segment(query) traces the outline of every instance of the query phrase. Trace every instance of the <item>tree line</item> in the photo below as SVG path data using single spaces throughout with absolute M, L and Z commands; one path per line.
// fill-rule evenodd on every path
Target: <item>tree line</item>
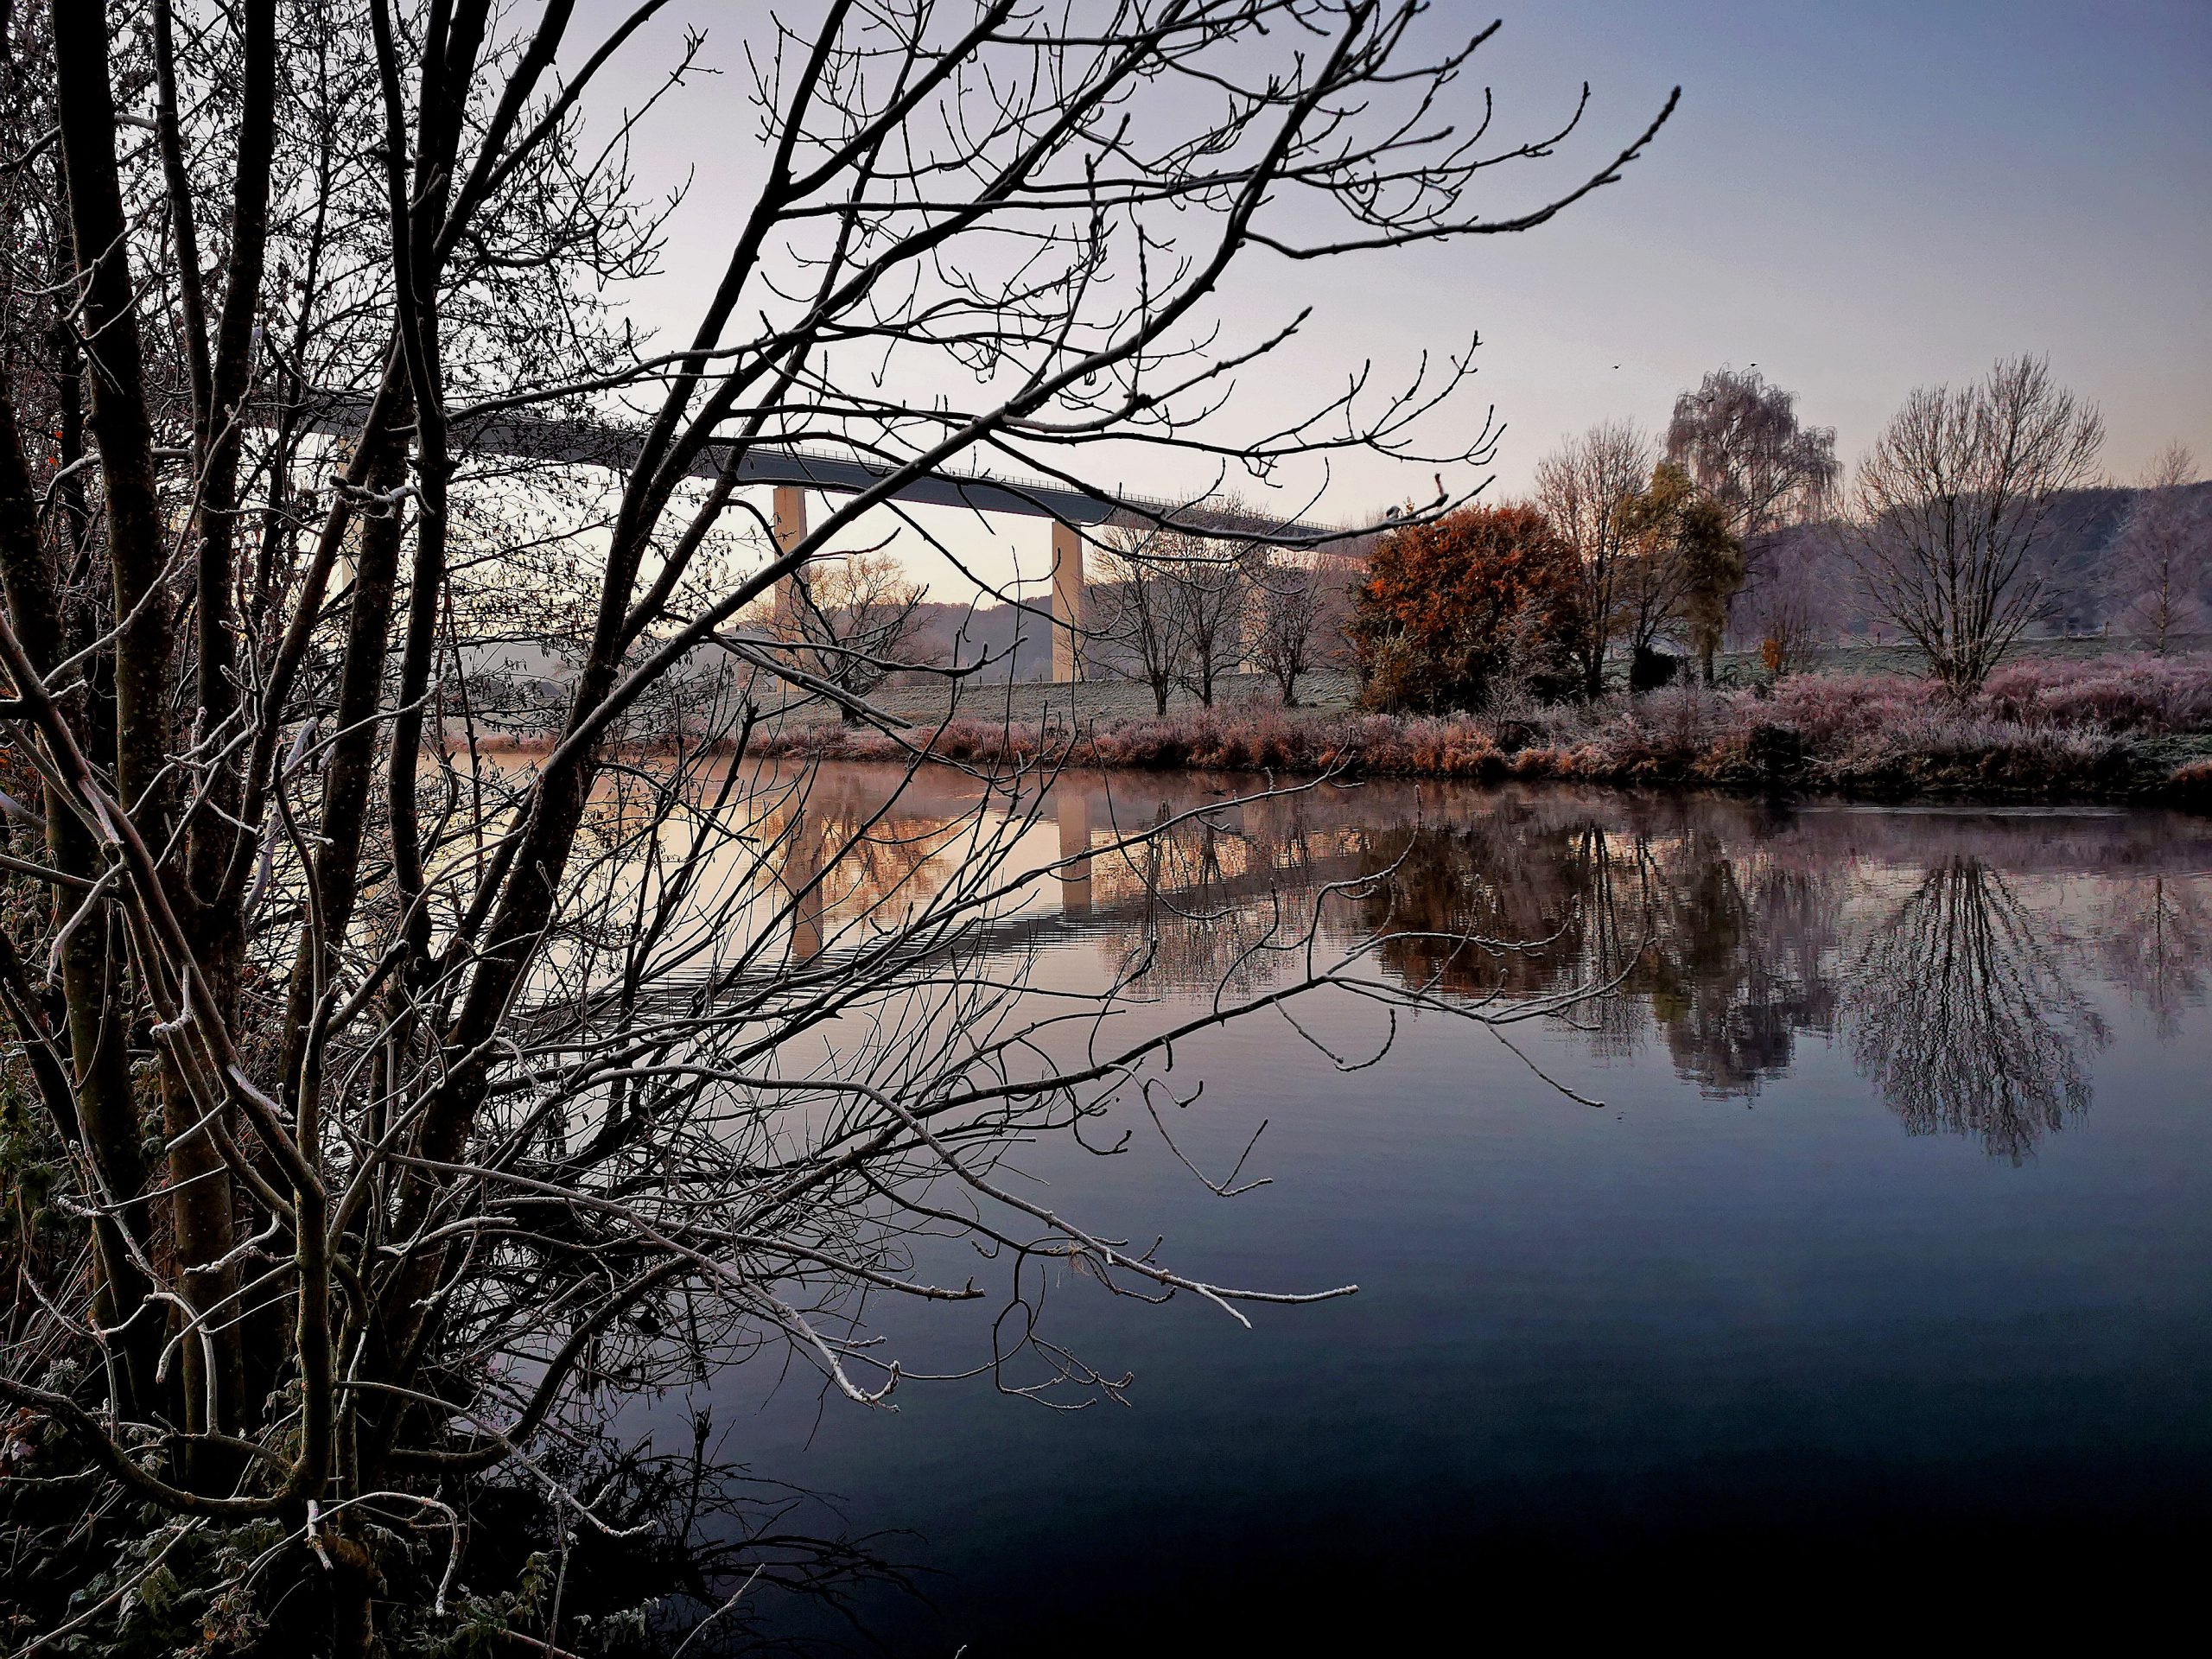
M 2212 614 L 2212 492 L 2197 486 L 2188 451 L 2171 446 L 2131 492 L 2085 574 L 2053 568 L 2060 502 L 2088 480 L 2103 431 L 2098 412 L 2053 382 L 2044 362 L 2020 357 L 1967 387 L 1916 390 L 1847 479 L 1831 429 L 1802 423 L 1793 394 L 1751 369 L 1720 368 L 1679 395 L 1662 434 L 1611 419 L 1564 441 L 1540 460 L 1530 499 L 1410 518 L 1401 528 L 1288 553 L 1253 535 L 1139 523 L 1112 525 L 1092 543 L 1084 673 L 1142 684 L 1162 716 L 1179 691 L 1211 708 L 1231 679 L 1262 678 L 1289 708 L 1316 671 L 1351 667 L 1370 707 L 1423 712 L 1483 707 L 1514 696 L 1596 699 L 1615 683 L 1645 692 L 1689 671 L 1712 685 L 1724 648 L 1748 643 L 1772 677 L 1794 671 L 1849 627 L 1916 648 L 1932 676 L 1961 694 L 1977 689 L 2024 632 L 2057 619 L 2066 601 L 2161 655 L 2190 639 Z M 900 670 L 946 664 L 955 653 L 923 620 L 924 591 L 887 552 L 855 554 L 791 585 L 798 600 L 762 623 L 798 644 L 821 678 L 862 696 Z M 1241 500 L 1207 507 L 1223 520 L 1261 521 Z
M 1717 657 L 1732 635 L 1751 634 L 1770 674 L 1791 672 L 1847 619 L 1916 648 L 1931 676 L 1960 696 L 1974 692 L 2024 632 L 2052 619 L 2068 590 L 2043 558 L 2060 501 L 2090 480 L 2104 430 L 2099 411 L 2054 381 L 2044 360 L 2020 356 L 1965 386 L 1916 389 L 1845 480 L 1831 429 L 1802 423 L 1793 395 L 1751 370 L 1718 369 L 1681 395 L 1659 439 L 1626 420 L 1599 423 L 1542 457 L 1531 500 L 1471 507 L 1384 535 L 1353 591 L 1349 636 L 1366 702 L 1419 712 L 1482 707 L 1514 694 L 1596 698 L 1619 669 L 1632 691 L 1662 685 L 1686 665 L 1713 684 Z M 2212 601 L 2212 493 L 2196 486 L 2191 458 L 2177 445 L 2150 469 L 2086 578 L 2079 579 L 2124 634 L 2163 654 L 2202 627 Z
M 1096 548 L 1085 646 L 1087 672 L 1141 683 L 1151 692 L 1156 714 L 1166 715 L 1172 693 L 1179 688 L 1211 708 L 1228 676 L 1246 672 L 1266 677 L 1287 707 L 1298 706 L 1300 683 L 1339 655 L 1351 582 L 1361 566 L 1355 542 L 1290 554 L 1262 544 L 1224 541 L 1192 530 L 1142 525 L 1113 527 L 1103 533 Z

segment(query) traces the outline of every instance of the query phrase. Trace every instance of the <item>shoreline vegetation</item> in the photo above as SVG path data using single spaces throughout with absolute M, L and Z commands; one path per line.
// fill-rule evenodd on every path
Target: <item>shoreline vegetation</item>
M 2161 802 L 2212 812 L 2212 658 L 2109 656 L 2086 661 L 2027 660 L 2004 666 L 1975 695 L 1957 700 L 1934 681 L 1881 673 L 1808 673 L 1747 688 L 1675 686 L 1636 696 L 1617 691 L 1589 702 L 1509 705 L 1483 713 L 1424 716 L 1283 706 L 1262 701 L 1178 709 L 1165 716 L 1081 717 L 1054 710 L 1037 719 L 951 717 L 917 722 L 895 735 L 869 728 L 793 722 L 753 734 L 748 751 L 762 757 L 870 761 L 901 760 L 917 746 L 949 762 L 1034 762 L 1111 769 L 1177 769 L 1586 783 L 1621 786 L 1834 793 L 1885 800 L 1986 798 L 2002 802 Z M 529 753 L 527 740 L 491 746 L 509 753 Z

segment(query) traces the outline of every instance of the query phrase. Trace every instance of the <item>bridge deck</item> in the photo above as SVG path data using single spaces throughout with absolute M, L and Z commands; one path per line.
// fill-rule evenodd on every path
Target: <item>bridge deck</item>
M 1085 531 L 1108 524 L 1160 525 L 1283 548 L 1311 548 L 1347 541 L 1355 531 L 1235 506 L 1094 492 L 1041 480 L 944 471 L 911 480 L 890 498 L 896 501 L 1046 519 L 1052 525 L 1050 581 L 1054 681 L 1070 683 L 1084 677 L 1081 645 L 1085 624 Z M 626 473 L 635 463 L 645 434 L 641 424 L 504 411 L 455 420 L 449 436 L 452 451 L 597 467 Z M 856 493 L 872 487 L 898 468 L 869 457 L 780 444 L 748 444 L 738 457 L 738 481 L 774 487 L 773 530 L 779 546 L 792 549 L 806 534 L 805 493 Z M 333 393 L 312 423 L 315 430 L 342 435 L 357 430 L 366 409 L 366 398 Z M 706 444 L 690 468 L 692 477 L 719 477 L 728 464 L 734 443 L 721 439 Z M 786 582 L 775 601 L 779 614 L 790 603 Z
M 947 470 L 909 482 L 893 498 L 902 502 L 1041 518 L 1082 529 L 1116 521 L 1139 524 L 1168 521 L 1194 531 L 1255 537 L 1290 547 L 1344 537 L 1346 526 L 1130 493 L 1104 494 L 1040 479 Z M 506 411 L 455 422 L 450 444 L 455 451 L 627 470 L 635 461 L 645 432 L 643 425 Z M 749 447 L 739 461 L 740 482 L 857 494 L 894 470 L 887 464 L 846 453 L 786 445 L 762 444 Z M 318 430 L 343 434 L 357 428 L 367 405 L 365 397 L 334 395 L 314 423 Z M 705 447 L 690 471 L 694 477 L 719 477 L 733 445 L 717 440 Z

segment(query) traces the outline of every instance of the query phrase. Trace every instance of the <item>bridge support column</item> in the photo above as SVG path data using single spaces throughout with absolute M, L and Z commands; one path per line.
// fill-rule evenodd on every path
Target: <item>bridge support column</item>
M 798 546 L 807 533 L 805 491 L 800 486 L 779 484 L 773 487 L 772 506 L 772 528 L 778 557 L 786 554 Z M 794 630 L 796 624 L 793 604 L 793 577 L 786 576 L 773 585 L 772 602 L 772 625 L 779 634 Z
M 1072 683 L 1083 678 L 1080 642 L 1085 607 L 1084 545 L 1081 534 L 1074 526 L 1055 520 L 1052 530 L 1052 681 L 1057 683 Z

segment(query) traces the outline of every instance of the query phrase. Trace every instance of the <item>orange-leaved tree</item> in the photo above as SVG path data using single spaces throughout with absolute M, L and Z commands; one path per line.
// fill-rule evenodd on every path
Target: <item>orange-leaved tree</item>
M 1588 624 L 1580 596 L 1573 550 L 1541 511 L 1527 505 L 1469 507 L 1391 532 L 1371 556 L 1367 578 L 1354 589 L 1355 613 L 1351 627 L 1366 703 L 1371 707 L 1424 712 L 1479 707 L 1507 683 L 1548 696 L 1564 694 L 1573 684 L 1572 650 Z

